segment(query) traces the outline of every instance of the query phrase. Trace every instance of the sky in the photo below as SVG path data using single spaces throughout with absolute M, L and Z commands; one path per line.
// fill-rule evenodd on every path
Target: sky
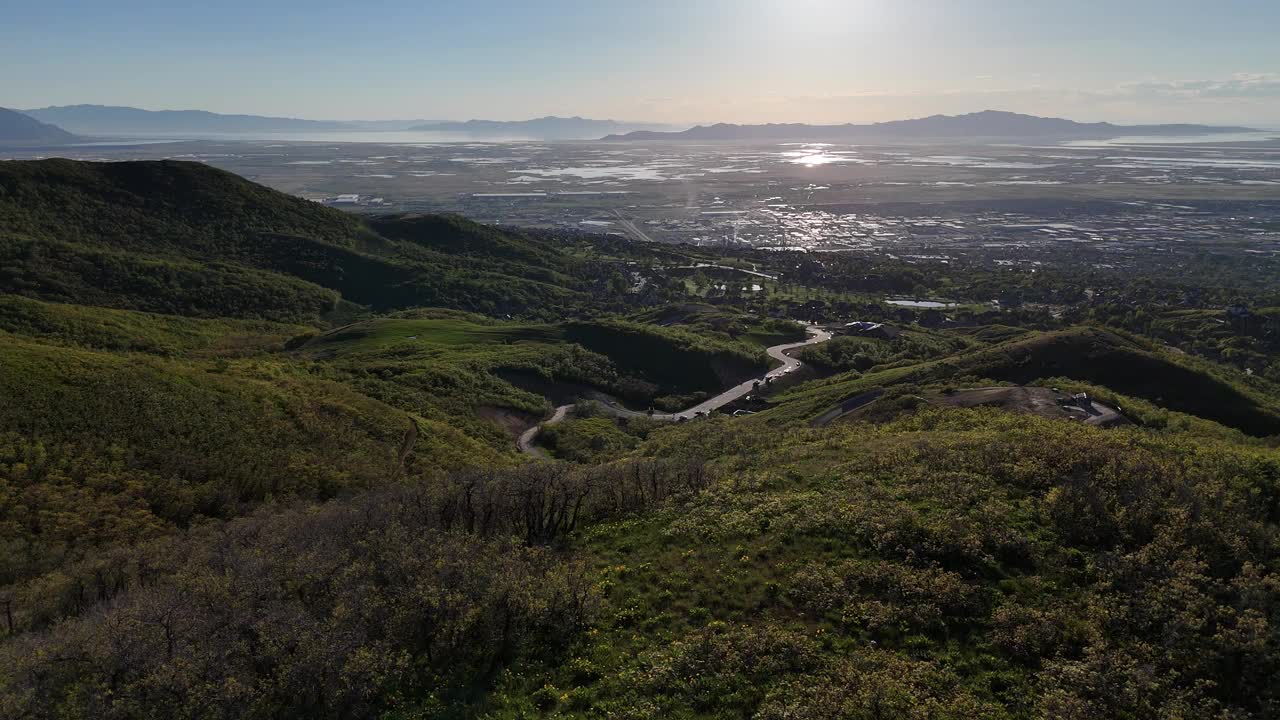
M 511 119 L 563 115 L 670 123 L 865 122 L 996 109 L 1066 117 L 1082 121 L 1222 123 L 1280 126 L 1280 0 L 457 0 L 272 1 L 222 0 L 202 3 L 144 0 L 3 0 L 0 12 L 0 107 L 26 108 L 85 103 L 328 119 Z

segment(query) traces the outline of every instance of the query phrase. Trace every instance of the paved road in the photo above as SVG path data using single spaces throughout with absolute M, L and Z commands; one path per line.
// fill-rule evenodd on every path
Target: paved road
M 615 210 L 614 215 L 618 220 L 624 231 L 630 234 L 633 240 L 652 243 L 654 241 L 651 237 L 623 215 L 620 211 Z
M 517 440 L 517 446 L 520 452 L 546 458 L 546 452 L 536 445 L 535 441 L 544 426 L 562 422 L 566 417 L 569 411 L 575 408 L 573 404 L 558 406 L 551 417 L 545 421 L 526 430 Z
M 661 420 L 677 420 L 681 418 L 692 418 L 699 412 L 708 414 L 749 394 L 756 388 L 756 384 L 764 385 L 769 378 L 780 378 L 799 368 L 802 362 L 786 354 L 787 351 L 828 341 L 832 336 L 830 332 L 809 326 L 807 330 L 809 337 L 804 341 L 774 346 L 766 349 L 768 355 L 782 362 L 782 365 L 768 372 L 762 377 L 746 381 L 720 394 L 686 410 L 670 414 L 656 414 L 652 417 Z
M 1090 400 L 1085 407 L 1081 408 L 1086 416 L 1082 421 L 1086 424 L 1107 427 L 1112 425 L 1124 423 L 1126 419 L 1118 409 Z
M 676 269 L 691 269 L 712 268 L 733 271 L 774 281 L 778 280 L 778 276 L 771 275 L 754 270 L 733 266 L 710 263 L 697 263 L 692 265 L 680 266 L 676 266 Z
M 616 417 L 639 418 L 647 417 L 659 421 L 677 421 L 683 419 L 692 419 L 698 413 L 708 414 L 745 396 L 755 390 L 758 385 L 762 386 L 771 378 L 776 379 L 784 376 L 800 367 L 802 362 L 786 354 L 791 350 L 828 341 L 832 336 L 830 332 L 814 327 L 807 327 L 807 340 L 773 346 L 766 349 L 767 355 L 778 360 L 783 364 L 760 377 L 743 382 L 695 406 L 679 412 L 650 414 L 625 408 L 612 399 L 600 399 L 601 406 L 608 412 Z M 539 433 L 543 427 L 562 422 L 575 405 L 565 405 L 556 408 L 551 418 L 525 431 L 517 441 L 518 450 L 525 453 L 545 457 L 545 453 L 534 444 Z

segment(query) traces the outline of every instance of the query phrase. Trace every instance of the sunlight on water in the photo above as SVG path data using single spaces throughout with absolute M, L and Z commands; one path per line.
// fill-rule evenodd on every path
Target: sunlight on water
M 854 163 L 861 164 L 867 162 L 850 151 L 841 151 L 829 150 L 831 145 L 823 143 L 813 143 L 811 144 L 803 144 L 800 149 L 782 152 L 781 156 L 787 158 L 787 162 L 812 167 L 840 163 Z

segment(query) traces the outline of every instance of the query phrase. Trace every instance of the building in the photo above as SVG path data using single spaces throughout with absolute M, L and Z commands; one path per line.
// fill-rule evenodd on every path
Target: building
M 848 336 L 868 337 L 891 340 L 899 336 L 901 332 L 899 328 L 879 323 L 863 321 L 854 321 L 843 326 L 840 334 Z

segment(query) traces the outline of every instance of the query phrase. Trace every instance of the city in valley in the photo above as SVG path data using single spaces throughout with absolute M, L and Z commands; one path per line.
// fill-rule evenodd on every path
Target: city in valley
M 393 143 L 366 132 L 356 143 L 335 132 L 315 141 L 305 134 L 255 140 L 112 142 L 59 149 L 59 155 L 88 160 L 171 159 L 207 163 L 283 191 L 343 209 L 367 212 L 454 212 L 486 223 L 580 231 L 663 243 L 835 253 L 993 266 L 1064 264 L 1073 267 L 1177 266 L 1205 251 L 1249 261 L 1280 255 L 1280 131 L 1185 137 L 1124 137 L 1096 140 L 935 144 L 927 141 L 889 145 L 842 144 L 835 142 L 572 142 L 506 141 L 415 142 L 398 132 Z M 46 153 L 10 150 L 6 157 L 31 160 Z

